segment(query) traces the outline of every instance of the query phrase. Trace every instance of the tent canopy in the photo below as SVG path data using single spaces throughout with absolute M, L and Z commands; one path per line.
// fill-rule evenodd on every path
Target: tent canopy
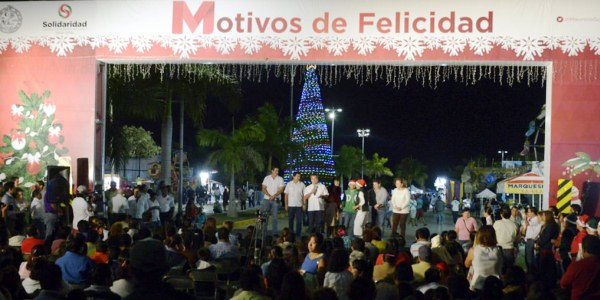
M 424 191 L 411 184 L 410 188 L 410 192 L 413 193 L 418 194 L 422 194 Z
M 492 199 L 496 198 L 496 194 L 494 193 L 490 190 L 486 188 L 486 189 L 477 194 L 476 197 L 479 198 Z
M 520 194 L 543 194 L 544 182 L 544 178 L 541 176 L 533 172 L 530 172 L 513 177 L 512 177 L 498 183 L 497 190 L 499 193 Z

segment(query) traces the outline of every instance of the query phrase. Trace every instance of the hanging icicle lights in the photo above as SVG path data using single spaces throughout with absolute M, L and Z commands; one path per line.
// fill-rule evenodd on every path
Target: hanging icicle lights
M 414 81 L 419 83 L 423 86 L 435 89 L 442 83 L 449 81 L 462 83 L 466 85 L 473 85 L 482 80 L 491 81 L 498 84 L 511 86 L 515 83 L 539 84 L 544 87 L 547 77 L 553 75 L 547 73 L 547 68 L 543 66 L 527 65 L 512 65 L 508 66 L 494 65 L 433 65 L 413 66 L 391 65 L 319 65 L 316 69 L 318 84 L 325 86 L 332 86 L 338 83 L 343 79 L 355 79 L 357 86 L 377 82 L 383 82 L 398 89 Z M 292 73 L 304 68 L 293 68 L 292 64 L 269 65 L 247 64 L 222 64 L 108 64 L 108 75 L 123 78 L 126 82 L 139 77 L 143 78 L 158 75 L 162 78 L 173 78 L 189 80 L 191 82 L 206 78 L 207 74 L 214 74 L 215 69 L 220 72 L 241 81 L 264 82 L 274 76 L 288 82 L 294 77 L 297 84 L 303 79 L 300 75 L 292 77 Z M 555 81 L 566 82 L 573 80 L 598 80 L 592 71 L 598 69 L 600 65 L 589 65 L 581 63 L 573 66 L 566 64 L 557 64 L 553 70 L 570 67 L 570 76 L 556 76 Z M 215 80 L 222 80 L 223 76 L 214 76 Z
M 315 174 L 319 175 L 321 181 L 329 181 L 335 177 L 334 165 L 328 132 L 318 79 L 316 72 L 316 66 L 312 65 L 307 67 L 303 89 L 296 118 L 296 125 L 292 135 L 292 142 L 299 144 L 303 150 L 300 154 L 290 154 L 288 158 L 288 168 L 285 173 L 285 178 L 288 182 L 294 172 L 300 172 L 304 179 L 308 179 L 310 174 Z

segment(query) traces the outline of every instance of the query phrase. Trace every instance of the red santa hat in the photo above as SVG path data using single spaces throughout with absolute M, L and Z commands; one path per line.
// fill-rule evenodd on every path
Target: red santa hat
M 348 185 L 356 185 L 356 181 L 354 180 L 350 180 L 348 183 Z
M 364 179 L 360 179 L 356 181 L 356 183 L 358 187 L 362 187 L 366 186 L 366 181 Z
M 585 228 L 587 227 L 587 223 L 589 219 L 589 216 L 584 214 L 584 215 L 579 216 L 579 217 L 576 223 L 577 223 L 577 225 L 583 228 Z

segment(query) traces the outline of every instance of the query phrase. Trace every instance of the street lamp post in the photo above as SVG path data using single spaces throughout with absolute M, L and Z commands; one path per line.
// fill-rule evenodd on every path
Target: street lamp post
M 325 108 L 325 112 L 327 112 L 329 113 L 328 117 L 332 120 L 331 139 L 331 152 L 333 157 L 334 147 L 333 149 L 334 143 L 334 133 L 335 121 L 336 113 L 341 112 L 342 112 L 342 109 L 340 108 Z
M 363 162 L 364 156 L 364 139 L 370 135 L 370 129 L 357 129 L 358 136 L 362 139 L 362 147 L 361 166 L 361 178 L 365 177 L 364 176 L 364 166 Z
M 502 162 L 504 159 L 504 155 L 508 153 L 508 151 L 502 150 L 498 151 L 499 154 L 501 154 L 501 164 L 502 166 Z

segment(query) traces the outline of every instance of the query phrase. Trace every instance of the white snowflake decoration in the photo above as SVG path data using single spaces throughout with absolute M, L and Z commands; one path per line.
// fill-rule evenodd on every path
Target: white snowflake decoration
M 398 56 L 404 56 L 406 60 L 415 60 L 416 56 L 422 56 L 425 49 L 425 47 L 422 41 L 418 39 L 411 37 L 407 37 L 409 38 L 405 38 L 397 40 L 394 46 L 394 48 Z
M 382 45 L 385 50 L 389 50 L 394 49 L 395 46 L 398 40 L 398 39 L 392 37 L 386 36 L 384 37 L 380 37 L 377 42 L 381 45 Z
M 463 52 L 465 47 L 466 47 L 466 39 L 452 36 L 447 38 L 442 41 L 442 45 L 441 47 L 444 53 L 448 54 L 448 52 L 450 56 L 458 56 L 459 53 Z
M 600 37 L 595 37 L 597 38 L 590 39 L 588 40 L 588 44 L 590 48 L 590 50 L 594 51 L 595 56 L 596 55 L 600 55 Z
M 514 41 L 512 37 L 505 36 L 501 36 L 496 38 L 496 43 L 500 45 L 503 50 L 509 50 L 513 48 L 513 45 Z
M 57 56 L 66 56 L 68 52 L 69 53 L 72 53 L 76 44 L 73 38 L 69 36 L 58 36 L 50 39 L 49 44 L 50 49 L 52 53 L 57 53 Z
M 515 40 L 514 45 L 514 49 L 518 57 L 523 56 L 525 60 L 535 60 L 535 56 L 541 57 L 542 53 L 544 50 L 543 41 L 531 37 L 527 37 L 527 38 Z
M 9 45 L 9 39 L 0 39 L 0 53 L 4 52 L 7 49 Z
M 171 43 L 172 43 L 172 38 L 168 36 L 158 36 L 154 38 L 154 41 L 159 44 L 162 48 L 169 48 Z
M 482 36 L 477 36 L 479 37 L 474 37 L 470 39 L 469 40 L 469 49 L 473 51 L 475 55 L 483 56 L 484 54 L 488 54 L 491 50 L 493 47 L 493 40 L 490 38 Z
M 569 55 L 567 56 L 576 56 L 585 49 L 586 43 L 585 39 L 581 38 L 571 37 L 567 37 L 563 39 L 560 47 L 563 52 L 564 53 Z
M 108 40 L 108 47 L 113 53 L 118 54 L 119 54 L 128 47 L 129 43 L 129 38 L 125 37 L 115 37 Z
M 442 46 L 442 42 L 440 38 L 435 36 L 426 36 L 428 37 L 424 37 L 424 41 L 427 46 L 427 49 L 431 50 L 435 50 L 441 48 Z
M 264 41 L 270 48 L 275 50 L 280 49 L 282 49 L 283 45 L 283 41 L 281 38 L 273 36 L 269 36 L 265 38 Z
M 137 54 L 138 53 L 144 53 L 148 51 L 152 48 L 153 45 L 151 39 L 142 36 L 138 36 L 131 39 L 131 43 L 133 48 L 136 49 Z
M 307 40 L 297 37 L 293 37 L 293 38 L 282 41 L 281 48 L 285 56 L 290 56 L 290 60 L 300 60 L 301 56 L 306 56 L 309 51 L 309 44 Z
M 327 47 L 328 39 L 324 37 L 320 36 L 313 36 L 308 39 L 311 44 L 312 44 L 312 48 L 318 50 L 323 49 Z
M 214 46 L 219 53 L 225 55 L 227 55 L 234 51 L 237 45 L 237 39 L 223 36 L 220 36 L 214 39 Z
M 89 44 L 92 49 L 94 49 L 106 46 L 107 42 L 106 37 L 100 36 L 94 36 L 89 38 Z
M 196 55 L 199 45 L 196 40 L 192 37 L 188 36 L 182 36 L 184 37 L 179 37 L 171 39 L 170 43 L 170 47 L 175 55 L 179 55 L 180 58 L 186 59 L 190 57 L 190 54 Z
M 11 44 L 16 53 L 20 53 L 20 54 L 28 51 L 31 47 L 31 41 L 28 39 L 24 37 L 16 37 L 11 39 Z
M 251 36 L 247 36 L 249 37 L 245 37 L 241 38 L 239 42 L 241 47 L 244 51 L 245 54 L 252 55 L 259 52 L 262 47 L 262 43 L 261 39 Z
M 76 45 L 81 47 L 88 46 L 90 42 L 90 37 L 86 36 L 75 36 L 74 38 Z
M 560 38 L 552 36 L 545 36 L 541 39 L 549 50 L 553 50 L 558 49 L 561 45 Z
M 359 55 L 367 56 L 365 55 L 370 54 L 376 49 L 375 40 L 375 39 L 371 37 L 365 37 L 364 36 L 357 38 L 353 38 L 352 41 L 353 49 L 358 52 Z
M 350 45 L 350 41 L 349 38 L 333 37 L 332 37 L 327 41 L 327 45 L 326 47 L 329 53 L 333 53 L 334 56 L 340 56 L 344 53 L 347 52 Z

